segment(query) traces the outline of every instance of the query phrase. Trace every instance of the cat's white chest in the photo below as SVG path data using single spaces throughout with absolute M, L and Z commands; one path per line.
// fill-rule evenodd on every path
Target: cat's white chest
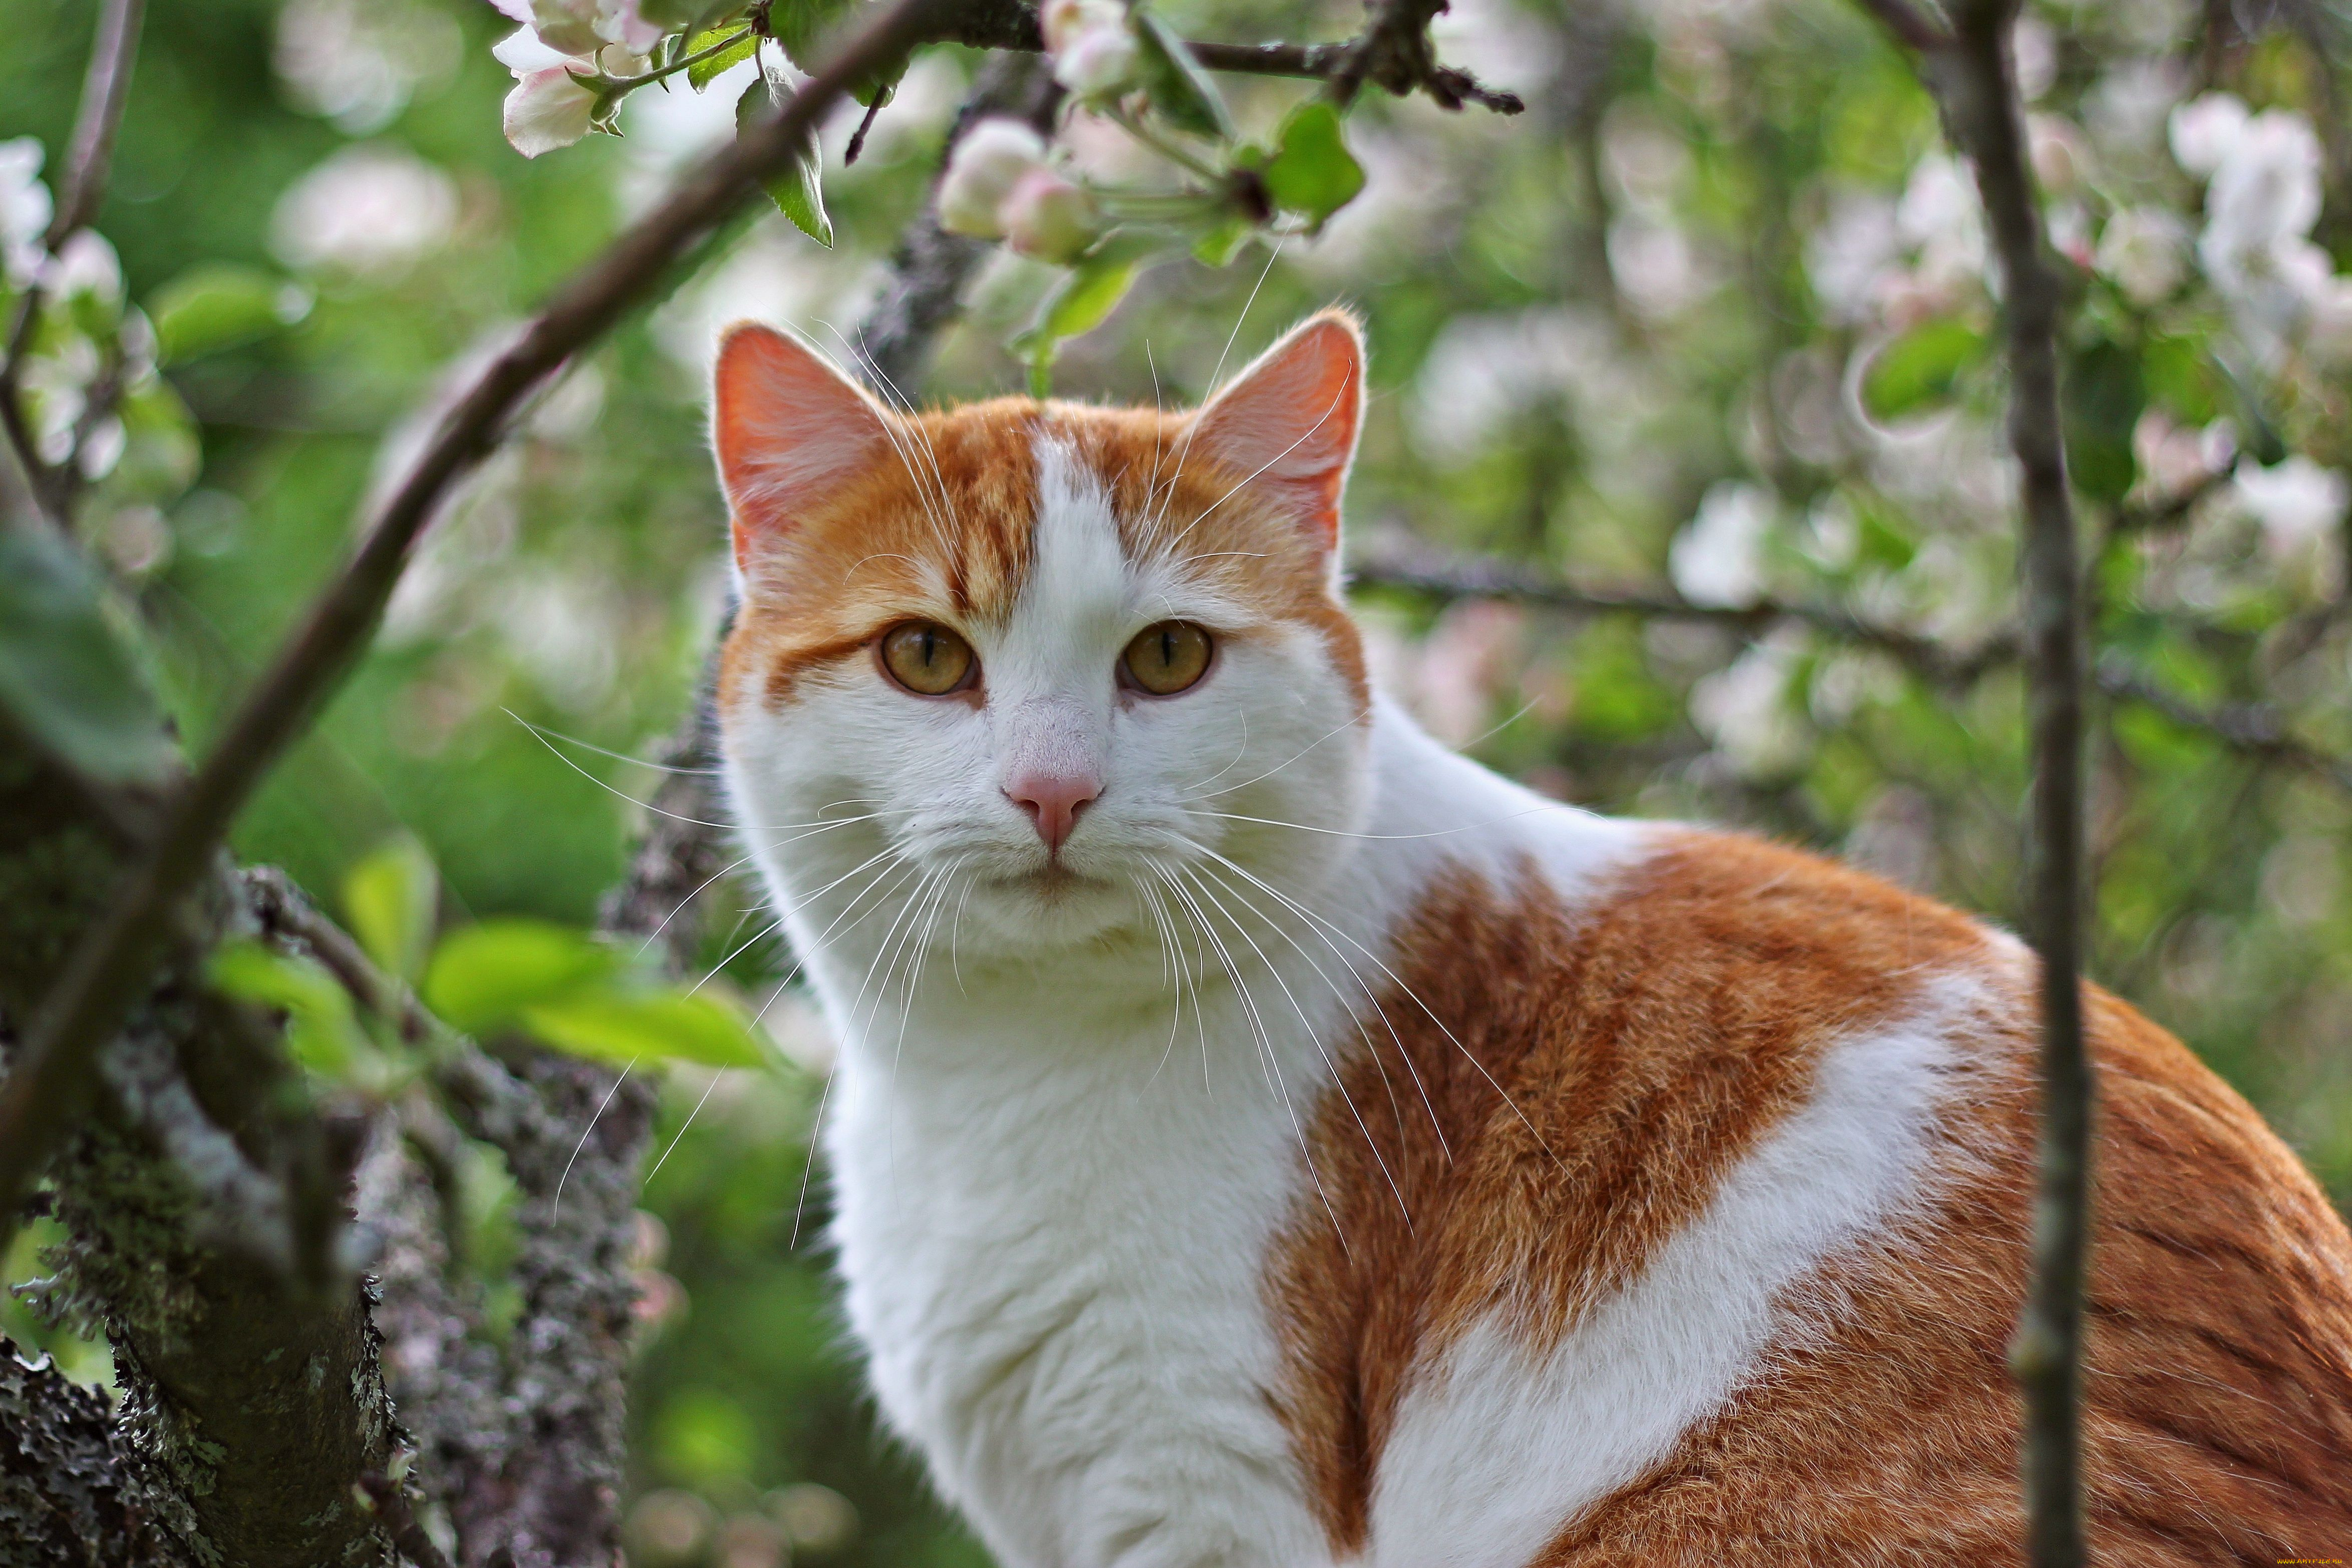
M 827 1143 L 837 1186 L 836 1228 L 852 1323 L 871 1358 L 873 1383 L 893 1424 L 927 1452 L 940 1483 L 1010 1565 L 1312 1564 L 1325 1553 L 1269 1398 L 1277 1356 L 1261 1286 L 1267 1244 L 1291 1214 L 1301 1179 L 1293 1108 L 1303 1120 L 1319 1088 L 1318 1053 L 1297 1020 L 1251 1019 L 1227 989 L 1210 987 L 1205 1025 L 1190 1002 L 1181 1020 L 1149 972 L 1132 988 L 1060 996 L 1033 979 L 1024 1006 L 950 985 L 928 988 L 909 1018 L 877 1019 L 845 1050 Z M 1266 1069 L 1259 1030 L 1266 1030 L 1279 1074 Z

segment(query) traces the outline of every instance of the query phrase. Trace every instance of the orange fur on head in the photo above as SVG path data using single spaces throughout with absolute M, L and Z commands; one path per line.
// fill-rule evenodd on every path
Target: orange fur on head
M 892 622 L 918 616 L 965 626 L 1003 622 L 1028 577 L 1038 500 L 1035 448 L 1044 438 L 1066 442 L 1109 498 L 1129 556 L 1159 555 L 1182 562 L 1281 622 L 1306 626 L 1322 639 L 1362 708 L 1369 701 L 1360 640 L 1335 588 L 1339 498 L 1362 419 L 1362 346 L 1360 328 L 1347 313 L 1328 309 L 1286 334 L 1198 413 L 1118 409 L 1013 397 L 909 414 L 885 407 L 801 339 L 751 322 L 723 335 L 714 379 L 713 435 L 745 600 L 722 659 L 721 692 L 731 700 L 751 682 L 782 702 L 806 671 L 852 654 Z

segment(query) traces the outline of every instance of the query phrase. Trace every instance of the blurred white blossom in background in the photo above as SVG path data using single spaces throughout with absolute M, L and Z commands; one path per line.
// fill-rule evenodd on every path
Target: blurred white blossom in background
M 364 143 L 342 149 L 294 182 L 280 196 L 271 215 L 271 251 L 287 265 L 300 269 L 333 267 L 376 278 L 400 275 L 446 242 L 459 214 L 457 184 L 445 172 L 402 147 L 388 143 Z
M 296 107 L 328 119 L 347 134 L 364 137 L 383 129 L 402 112 L 419 86 L 446 78 L 457 68 L 463 51 L 463 35 L 453 18 L 441 10 L 405 0 L 288 0 L 277 16 L 271 63 Z
M 2352 357 L 2352 279 L 2336 276 L 2330 256 L 2308 238 L 2322 209 L 2322 153 L 2316 135 L 2303 116 L 2280 108 L 2252 114 L 2239 99 L 2225 93 L 2209 93 L 2174 110 L 2169 126 L 2172 152 L 2184 171 L 2207 180 L 2205 225 L 2196 245 L 2202 269 L 2231 307 L 2242 338 L 2265 363 L 2274 364 L 2291 349 L 2301 346 L 2329 364 Z
M 9 286 L 19 287 L 32 280 L 45 253 L 41 242 L 53 213 L 51 194 L 39 178 L 45 149 L 37 137 L 25 136 L 0 142 L 0 270 Z
M 1752 483 L 1725 481 L 1709 487 L 1692 522 L 1675 538 L 1669 552 L 1669 573 L 1675 587 L 1685 599 L 1701 605 L 1738 608 L 1752 605 L 1760 597 L 1764 584 L 1764 548 L 1777 508 L 1770 493 Z
M 1755 643 L 1728 666 L 1701 678 L 1691 689 L 1688 709 L 1693 722 L 1740 775 L 1759 779 L 1783 776 L 1805 762 L 1812 746 L 1811 729 L 1792 701 L 1798 664 L 1810 644 L 1803 628 L 1782 623 Z

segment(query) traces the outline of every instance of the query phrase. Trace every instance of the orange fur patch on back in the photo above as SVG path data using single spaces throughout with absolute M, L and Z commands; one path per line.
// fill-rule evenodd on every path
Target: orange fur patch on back
M 1316 1115 L 1308 1147 L 1339 1229 L 1311 1195 L 1272 1259 L 1267 1286 L 1286 1359 L 1276 1403 L 1334 1553 L 1361 1550 L 1381 1452 L 1406 1387 L 1470 1322 L 1500 1312 L 1538 1348 L 1552 1343 L 1702 1211 L 1731 1166 L 1805 1097 L 1824 1046 L 1906 1013 L 1927 977 L 1961 966 L 2004 971 L 1985 933 L 1958 914 L 1831 863 L 1747 839 L 1675 831 L 1589 910 L 1568 912 L 1531 876 L 1508 892 L 1461 876 L 1433 889 L 1402 940 L 1393 990 Z M 2169 1036 L 2094 987 L 2088 1013 L 2103 1086 L 2085 1430 L 2094 1542 L 2106 1563 L 2254 1561 L 2341 1550 L 2352 1533 L 2352 1239 L 2306 1174 L 2242 1102 Z M 1652 1473 L 1571 1521 L 1538 1561 L 1549 1568 L 1706 1563 L 2007 1563 L 2019 1561 L 2018 1400 L 2003 1355 L 2021 1293 L 2032 1165 L 2031 1008 L 2014 977 L 1963 1048 L 1971 1087 L 1950 1105 L 1942 1139 L 1957 1151 L 1920 1212 L 1872 1249 L 1833 1259 L 1790 1305 L 1815 1326 L 1780 1343 L 1756 1379 Z
M 1728 1168 L 1807 1091 L 1811 1067 L 1830 1038 L 1897 1016 L 1924 972 L 1982 950 L 1983 936 L 1961 916 L 1856 873 L 1747 838 L 1672 832 L 1614 894 L 1581 915 L 1566 912 L 1531 873 L 1508 894 L 1465 875 L 1433 889 L 1401 942 L 1398 980 L 1310 1129 L 1310 1155 L 1339 1224 L 1311 1199 L 1278 1249 L 1270 1285 L 1288 1365 L 1279 1404 L 1335 1552 L 1363 1545 L 1371 1478 L 1408 1378 L 1477 1318 L 1498 1309 L 1514 1316 L 1534 1344 L 1554 1343 L 1597 1298 L 1633 1279 L 1662 1240 L 1699 1214 Z
M 2352 1524 L 2352 1239 L 2299 1165 L 2242 1100 L 2174 1040 L 2116 998 L 2087 987 L 2088 1022 L 2102 1089 L 2084 1416 L 2087 1518 L 2094 1561 L 2115 1565 L 2259 1563 L 2342 1552 Z M 2023 1406 L 2005 1367 L 2005 1348 L 2022 1296 L 2033 1169 L 2030 1030 L 2021 1010 L 1987 1042 L 2005 1070 L 2006 1091 L 1956 1108 L 1949 1133 L 1976 1156 L 1889 1249 L 1832 1265 L 1813 1293 L 1838 1307 L 1819 1339 L 1784 1346 L 1767 1373 L 1651 1475 L 1567 1527 L 1538 1561 L 1541 1568 L 1592 1568 L 1633 1561 L 1689 1568 L 1763 1553 L 1781 1562 L 2022 1562 L 2018 1435 Z

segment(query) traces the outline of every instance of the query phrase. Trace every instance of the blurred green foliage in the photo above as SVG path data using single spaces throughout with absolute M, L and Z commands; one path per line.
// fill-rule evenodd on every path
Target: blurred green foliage
M 2008 616 L 2011 539 L 1991 303 L 1927 99 L 1865 18 L 1841 0 L 1681 0 L 1636 11 L 1554 0 L 1465 0 L 1440 27 L 1441 52 L 1529 99 L 1517 120 L 1367 98 L 1344 131 L 1369 180 L 1318 239 L 1245 246 L 1229 267 L 1153 258 L 1103 326 L 1066 344 L 1053 375 L 1066 395 L 1190 401 L 1307 310 L 1344 298 L 1368 318 L 1374 398 L 1348 509 L 1360 555 L 1411 538 L 1587 580 L 1831 602 L 1966 649 Z M 196 747 L 345 546 L 369 483 L 436 392 L 646 202 L 688 148 L 730 131 L 741 80 L 638 93 L 612 137 L 527 162 L 500 136 L 502 17 L 474 0 L 155 0 L 112 190 L 99 220 L 203 440 L 201 473 L 168 504 L 101 490 L 85 526 L 162 648 L 167 701 Z M 704 455 L 699 369 L 712 325 L 737 312 L 847 334 L 929 174 L 971 57 L 943 48 L 915 63 L 854 169 L 839 166 L 854 112 L 824 135 L 829 252 L 765 211 L 730 227 L 673 292 L 570 371 L 436 528 L 365 666 L 239 826 L 236 850 L 326 891 L 392 834 L 412 833 L 439 869 L 438 919 L 585 922 L 622 866 L 652 747 L 678 717 L 726 591 L 722 515 Z M 2092 540 L 2097 642 L 2194 704 L 2272 701 L 2313 745 L 2352 753 L 2340 495 L 2315 479 L 2352 464 L 2345 374 L 2309 323 L 2265 349 L 2258 311 L 2196 274 L 2205 186 L 2168 151 L 2167 114 L 2209 88 L 2304 115 L 2326 106 L 2307 46 L 2272 33 L 2202 47 L 2189 8 L 2152 0 L 2034 7 L 2037 146 L 2074 295 L 2066 439 Z M 2013 671 L 1951 689 L 1791 623 L 1759 634 L 1372 591 L 1360 595 L 1382 677 L 1445 736 L 1544 789 L 1602 809 L 1731 821 L 1825 849 L 2014 925 L 2024 761 Z M 879 1566 L 982 1561 L 877 1427 L 845 1343 L 823 1247 L 824 1176 L 807 1167 L 819 1080 L 799 1068 L 720 1071 L 671 1069 L 647 1206 L 648 1330 L 633 1412 L 642 1561 L 682 1564 L 736 1552 Z M 2093 972 L 2177 1031 L 2252 1097 L 2343 1201 L 2352 1195 L 2352 915 L 2344 790 L 2120 702 L 2097 706 Z M 0 134 L 61 146 L 88 43 L 88 9 L 0 0 Z M 1006 348 L 1065 274 L 1000 255 L 939 347 L 922 395 L 996 394 L 1026 373 Z M 1344 37 L 1355 5 L 1171 5 L 1190 37 Z M 1222 79 L 1240 135 L 1271 148 L 1328 134 L 1300 83 Z M 382 864 L 366 928 L 386 960 L 417 973 L 416 872 Z M 730 881 L 709 891 L 713 963 L 761 927 L 757 890 Z M 2128 272 L 2121 214 L 2148 213 L 2172 285 Z M 2333 164 L 2315 242 L 2338 266 L 2352 225 Z M 729 963 L 730 980 L 761 995 L 790 958 L 755 941 Z M 766 1019 L 791 1051 L 814 1061 L 814 1025 L 789 992 Z M 2289 479 L 2336 509 L 2293 536 Z M 60 1343 L 76 1375 L 102 1375 L 103 1349 Z M 8 1298 L 0 1331 L 56 1343 Z M 37 1274 L 30 1231 L 6 1261 L 12 1282 Z

